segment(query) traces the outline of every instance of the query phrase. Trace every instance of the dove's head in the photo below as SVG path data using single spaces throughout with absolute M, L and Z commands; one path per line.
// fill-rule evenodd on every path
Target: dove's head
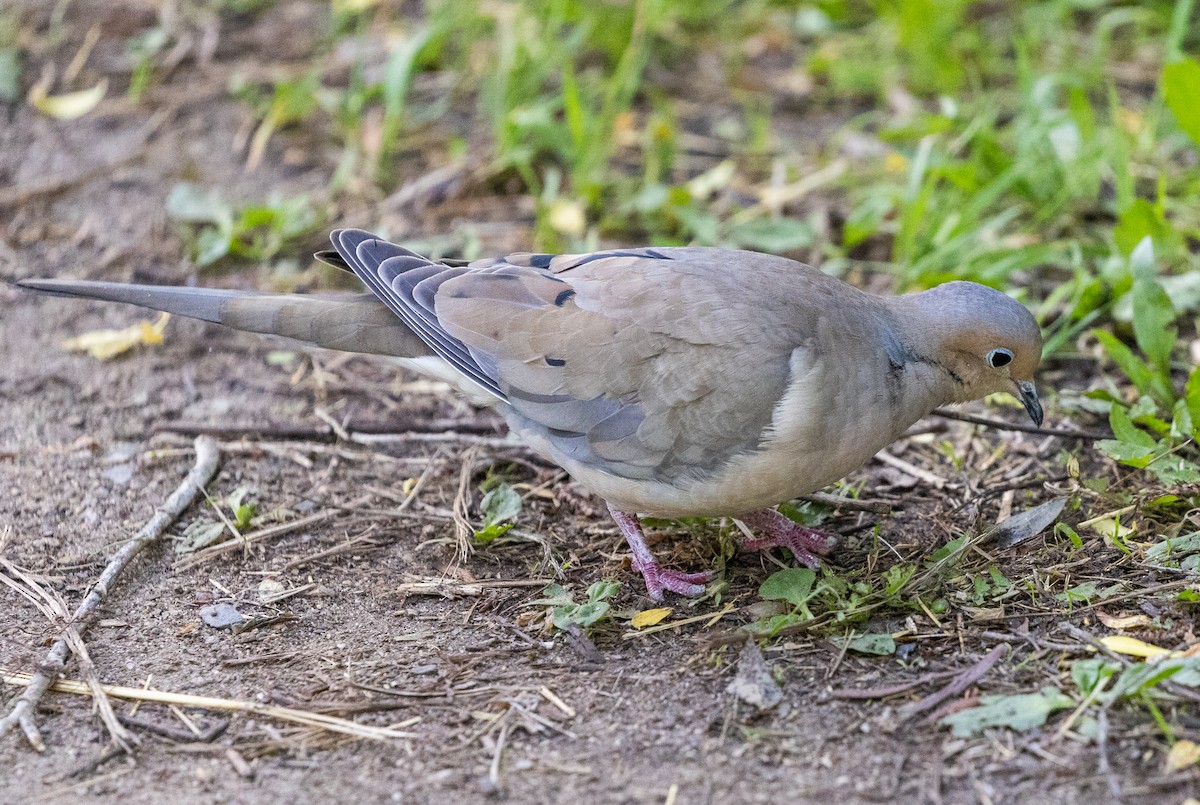
M 905 300 L 912 336 L 922 342 L 925 349 L 950 378 L 950 402 L 964 402 L 999 392 L 1010 393 L 1022 402 L 1031 419 L 1040 427 L 1044 417 L 1033 379 L 1041 359 L 1043 342 L 1040 330 L 1032 314 L 1021 303 L 994 289 L 972 282 L 950 282 L 920 293 L 899 298 Z

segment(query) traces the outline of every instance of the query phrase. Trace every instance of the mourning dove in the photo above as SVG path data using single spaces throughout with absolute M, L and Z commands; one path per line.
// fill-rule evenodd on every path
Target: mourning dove
M 748 548 L 788 547 L 799 562 L 815 567 L 831 535 L 803 527 L 771 507 L 815 491 L 859 467 L 934 408 L 1005 391 L 1018 397 L 1035 423 L 1041 424 L 1042 412 L 1033 380 L 1043 344 L 1035 319 L 1022 305 L 997 290 L 969 282 L 950 282 L 919 293 L 890 297 L 875 296 L 791 259 L 746 251 L 691 247 L 621 249 L 574 255 L 518 254 L 464 264 L 432 261 L 361 230 L 339 230 L 331 235 L 335 250 L 317 257 L 356 274 L 372 294 L 302 295 L 58 280 L 24 280 L 21 286 L 44 292 L 130 303 L 329 348 L 398 357 L 401 364 L 451 382 L 475 401 L 494 404 L 518 438 L 606 501 L 654 601 L 666 591 L 699 596 L 710 575 L 661 569 L 647 545 L 638 517 L 732 516 L 765 536 L 745 543 Z

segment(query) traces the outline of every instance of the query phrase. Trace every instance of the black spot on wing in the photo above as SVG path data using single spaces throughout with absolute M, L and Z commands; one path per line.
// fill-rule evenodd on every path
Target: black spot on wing
M 555 256 L 551 254 L 534 254 L 527 256 L 528 264 L 532 267 L 542 269 L 549 269 L 551 262 Z
M 554 367 L 561 367 L 566 365 L 566 360 L 545 356 L 544 359 L 547 365 Z
M 562 306 L 577 293 L 574 289 L 569 288 L 559 292 L 554 299 L 554 304 L 557 308 Z
M 323 250 L 315 253 L 313 256 L 316 260 L 341 270 L 353 273 L 353 269 L 337 251 L 333 250 Z

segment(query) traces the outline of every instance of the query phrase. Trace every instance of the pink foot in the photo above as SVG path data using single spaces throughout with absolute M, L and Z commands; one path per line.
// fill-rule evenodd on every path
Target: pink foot
M 745 538 L 740 547 L 753 552 L 776 547 L 787 547 L 799 562 L 810 568 L 820 567 L 820 560 L 817 555 L 827 553 L 836 543 L 835 536 L 827 532 L 802 526 L 774 509 L 764 509 L 741 515 L 736 518 L 749 527 L 762 532 L 765 536 L 758 538 Z
M 641 567 L 635 562 L 633 566 L 642 573 L 650 598 L 656 602 L 664 601 L 664 591 L 670 591 L 689 598 L 698 597 L 705 592 L 705 584 L 713 577 L 711 572 L 690 573 L 661 569 L 656 563 L 648 568 Z
M 649 596 L 654 602 L 661 602 L 664 598 L 664 591 L 670 591 L 688 597 L 696 597 L 704 593 L 704 584 L 713 577 L 710 572 L 690 573 L 661 569 L 646 543 L 640 522 L 635 514 L 620 511 L 609 505 L 610 513 L 624 535 L 633 555 L 632 567 L 643 575 Z

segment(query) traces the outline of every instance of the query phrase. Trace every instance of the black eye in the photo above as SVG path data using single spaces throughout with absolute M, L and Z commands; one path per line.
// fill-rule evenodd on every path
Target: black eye
M 1013 354 L 1009 349 L 1000 348 L 991 351 L 986 356 L 986 360 L 989 365 L 994 368 L 999 368 L 1008 365 L 1013 359 Z

